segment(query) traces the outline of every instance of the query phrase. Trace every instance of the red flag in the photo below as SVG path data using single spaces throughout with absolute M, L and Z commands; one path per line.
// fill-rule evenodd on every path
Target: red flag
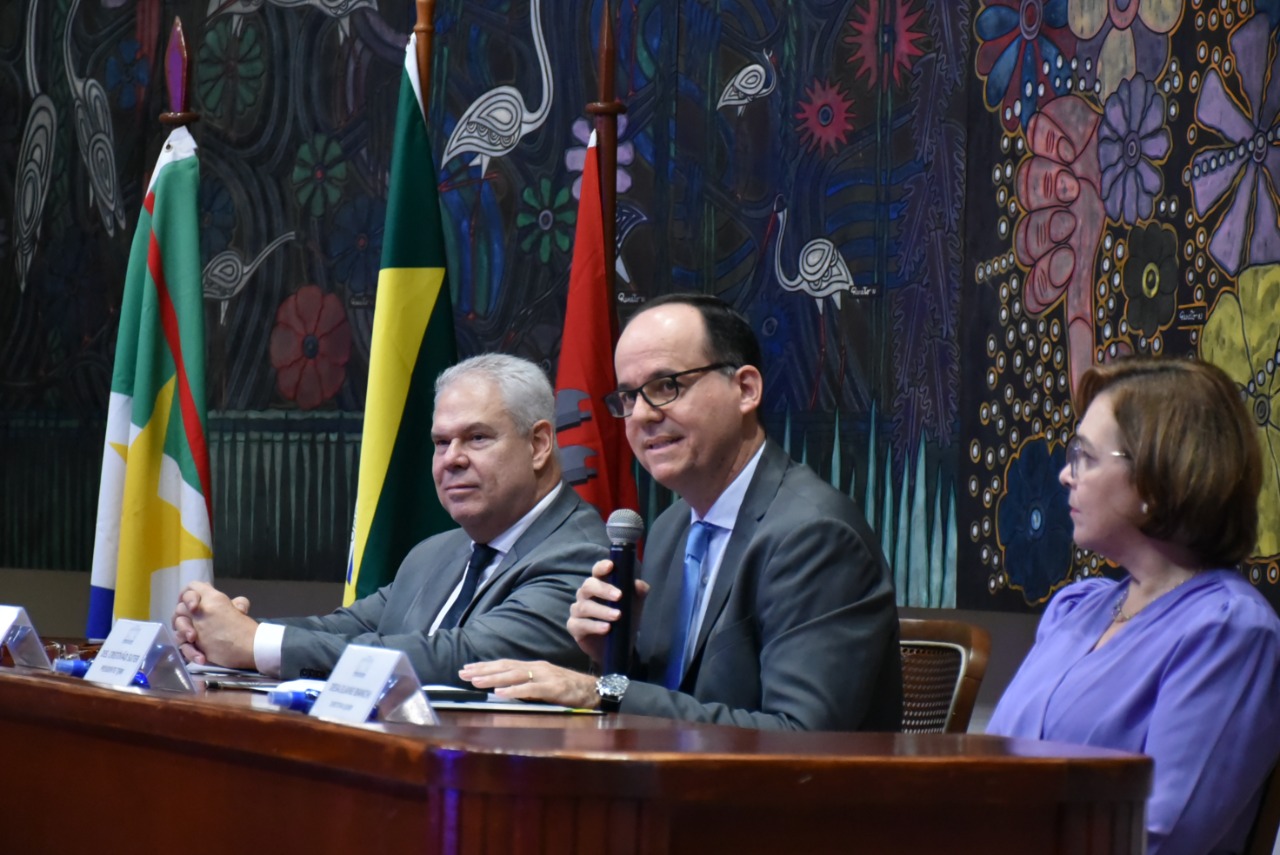
M 616 338 L 616 322 L 606 277 L 599 173 L 595 135 L 593 131 L 584 164 L 568 296 L 556 387 L 556 424 L 565 477 L 584 500 L 595 506 L 604 518 L 618 508 L 638 509 L 638 496 L 632 468 L 634 459 L 626 439 L 623 421 L 610 415 L 602 399 L 617 386 L 613 363 L 613 349 Z

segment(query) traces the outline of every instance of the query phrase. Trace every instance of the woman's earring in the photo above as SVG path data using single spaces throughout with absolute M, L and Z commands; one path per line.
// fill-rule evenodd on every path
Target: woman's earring
M 1149 504 L 1144 501 L 1141 507 L 1141 512 L 1146 516 L 1149 512 Z

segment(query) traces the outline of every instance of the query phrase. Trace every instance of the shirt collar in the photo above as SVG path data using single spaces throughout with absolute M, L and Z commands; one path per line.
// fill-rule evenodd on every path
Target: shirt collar
M 763 453 L 765 444 L 763 442 L 760 447 L 731 483 L 720 495 L 709 509 L 706 515 L 700 518 L 691 508 L 691 518 L 693 523 L 704 521 L 721 529 L 732 531 L 747 490 Z
M 489 545 L 503 557 L 512 549 L 518 540 L 555 499 L 564 487 L 564 482 L 557 485 L 518 521 L 504 532 L 490 541 Z

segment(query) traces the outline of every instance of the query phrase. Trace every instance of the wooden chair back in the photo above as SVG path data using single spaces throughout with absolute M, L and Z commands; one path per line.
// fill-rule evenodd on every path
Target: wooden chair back
M 955 620 L 901 619 L 900 648 L 904 686 L 903 733 L 963 733 L 967 731 L 990 652 L 990 634 L 982 627 Z

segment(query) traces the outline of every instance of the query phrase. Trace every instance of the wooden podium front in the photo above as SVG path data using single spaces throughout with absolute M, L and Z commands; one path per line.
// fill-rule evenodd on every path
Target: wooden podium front
M 48 673 L 0 668 L 0 770 L 0 852 L 345 853 L 880 853 L 1141 853 L 1144 848 L 1143 817 L 1152 768 L 1148 758 L 1096 749 L 983 736 L 772 733 L 630 716 L 441 713 L 443 725 L 432 728 L 392 725 L 341 726 L 266 707 L 262 697 L 234 691 L 187 696 L 94 686 Z

